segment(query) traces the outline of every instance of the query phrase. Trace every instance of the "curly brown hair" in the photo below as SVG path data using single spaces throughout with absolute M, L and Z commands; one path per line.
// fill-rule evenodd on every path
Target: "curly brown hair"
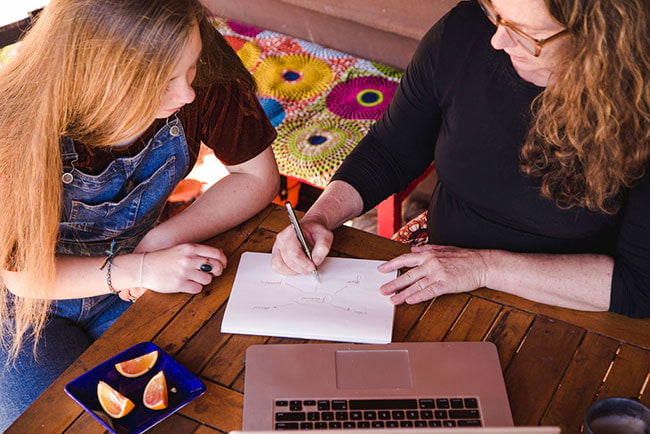
M 567 28 L 572 39 L 566 60 L 558 67 L 550 84 L 535 100 L 532 107 L 534 115 L 530 131 L 522 148 L 520 169 L 530 178 L 542 178 L 541 194 L 563 208 L 579 206 L 596 212 L 615 214 L 620 209 L 625 189 L 632 187 L 645 173 L 650 154 L 650 45 L 650 0 L 546 0 L 546 4 L 552 16 Z

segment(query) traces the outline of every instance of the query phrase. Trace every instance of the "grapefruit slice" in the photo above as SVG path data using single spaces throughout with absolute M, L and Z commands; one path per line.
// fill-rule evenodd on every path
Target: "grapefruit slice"
M 101 406 L 106 413 L 111 417 L 117 419 L 125 416 L 135 407 L 132 401 L 114 389 L 106 383 L 102 381 L 99 381 L 97 387 L 97 395 Z
M 150 409 L 159 410 L 167 408 L 168 402 L 168 397 L 166 381 L 163 371 L 161 371 L 150 379 L 145 388 L 143 396 L 143 404 Z
M 158 351 L 154 351 L 143 355 L 114 365 L 116 369 L 121 375 L 131 378 L 138 377 L 149 371 L 156 363 L 158 356 Z

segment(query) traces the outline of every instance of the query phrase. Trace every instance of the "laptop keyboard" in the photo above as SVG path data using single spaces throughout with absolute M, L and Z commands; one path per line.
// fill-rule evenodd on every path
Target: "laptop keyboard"
M 471 427 L 478 427 L 482 425 L 477 397 L 456 397 L 454 398 L 385 399 L 352 399 L 346 400 L 334 399 L 330 400 L 316 399 L 311 400 L 297 399 L 276 400 L 274 408 L 274 430 L 359 429 L 400 428 Z

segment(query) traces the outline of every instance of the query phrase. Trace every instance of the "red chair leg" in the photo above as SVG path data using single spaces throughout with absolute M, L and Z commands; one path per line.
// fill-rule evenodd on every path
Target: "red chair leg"
M 383 237 L 389 238 L 402 226 L 401 217 L 401 206 L 403 199 L 400 194 L 393 194 L 376 206 L 377 212 L 377 234 Z

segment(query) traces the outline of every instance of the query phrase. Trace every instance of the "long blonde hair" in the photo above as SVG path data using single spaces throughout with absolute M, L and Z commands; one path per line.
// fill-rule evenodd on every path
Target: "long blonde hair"
M 559 67 L 554 80 L 533 103 L 533 124 L 522 150 L 521 170 L 529 176 L 542 179 L 541 194 L 563 207 L 580 206 L 596 212 L 614 214 L 620 209 L 625 189 L 633 186 L 645 173 L 650 153 L 650 48 L 650 5 L 648 0 L 545 0 L 550 13 L 569 30 L 572 46 L 565 62 Z
M 66 135 L 81 142 L 100 146 L 124 141 L 153 122 L 169 78 L 193 27 L 199 23 L 203 46 L 195 82 L 202 86 L 230 76 L 252 86 L 252 79 L 223 38 L 211 28 L 205 9 L 195 0 L 51 0 L 21 42 L 16 56 L 0 69 L 0 125 L 4 126 L 0 139 L 0 268 L 22 271 L 31 297 L 13 297 L 14 308 L 8 307 L 8 288 L 0 281 L 0 319 L 3 328 L 0 337 L 11 359 L 18 355 L 24 336 L 34 337 L 34 348 L 47 317 L 51 289 L 55 276 L 55 251 L 61 214 L 61 182 L 62 164 L 60 146 L 61 135 Z

